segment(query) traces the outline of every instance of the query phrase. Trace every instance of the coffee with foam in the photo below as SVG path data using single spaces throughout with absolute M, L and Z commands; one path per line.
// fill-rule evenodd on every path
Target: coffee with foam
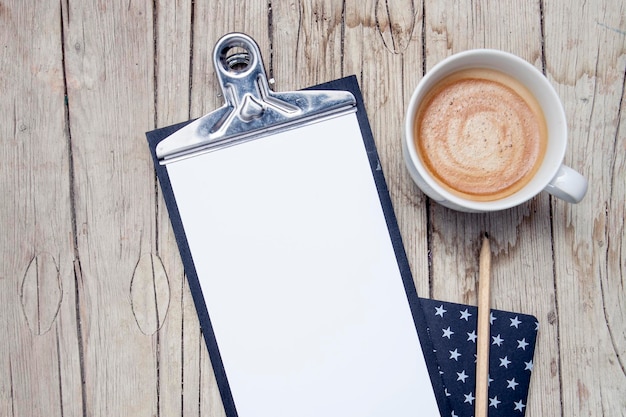
M 464 70 L 454 73 L 439 81 L 433 89 L 429 91 L 416 112 L 414 128 L 415 145 L 422 163 L 439 184 L 453 193 L 475 201 L 491 201 L 504 198 L 523 188 L 533 177 L 542 162 L 547 144 L 547 131 L 546 122 L 537 100 L 524 86 L 512 77 L 495 70 L 478 68 Z

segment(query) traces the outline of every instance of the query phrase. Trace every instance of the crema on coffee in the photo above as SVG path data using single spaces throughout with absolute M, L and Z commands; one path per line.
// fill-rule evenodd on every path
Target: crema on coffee
M 491 201 L 507 197 L 525 186 L 537 171 L 543 159 L 547 143 L 547 130 L 545 118 L 536 99 L 521 83 L 506 74 L 490 69 L 468 69 L 454 73 L 439 81 L 435 87 L 427 93 L 417 111 L 414 126 L 415 145 L 419 156 L 426 168 L 439 184 L 451 192 L 466 198 L 478 201 Z

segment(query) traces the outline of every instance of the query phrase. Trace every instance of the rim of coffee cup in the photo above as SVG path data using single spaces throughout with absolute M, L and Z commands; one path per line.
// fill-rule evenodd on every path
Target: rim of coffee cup
M 422 178 L 438 194 L 444 199 L 443 206 L 448 202 L 462 210 L 481 212 L 501 210 L 517 206 L 531 199 L 542 191 L 555 176 L 563 162 L 567 145 L 567 126 L 565 112 L 561 101 L 555 89 L 541 71 L 524 59 L 511 53 L 494 49 L 470 49 L 447 57 L 435 65 L 421 80 L 411 96 L 405 117 L 405 129 L 404 138 L 412 165 Z M 421 163 L 414 144 L 413 129 L 415 123 L 414 116 L 419 104 L 419 99 L 433 87 L 436 82 L 448 75 L 458 71 L 470 68 L 481 68 L 497 70 L 508 74 L 524 84 L 536 98 L 539 103 L 545 118 L 548 130 L 548 144 L 540 167 L 533 179 L 520 190 L 503 199 L 491 201 L 479 201 L 467 199 L 448 191 L 431 176 Z M 558 134 L 559 138 L 552 138 Z

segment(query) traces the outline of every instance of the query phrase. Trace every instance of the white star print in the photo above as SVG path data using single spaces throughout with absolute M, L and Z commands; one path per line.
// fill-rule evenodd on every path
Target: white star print
M 525 341 L 525 338 L 524 338 L 520 340 L 517 340 L 518 346 L 517 348 L 520 349 L 525 350 L 525 348 L 530 344 Z
M 510 380 L 507 380 L 508 386 L 507 384 L 507 388 L 509 388 L 513 390 L 515 390 L 517 385 L 519 385 L 520 384 L 515 381 L 515 378 L 514 378 Z
M 454 413 L 456 412 L 452 411 L 451 416 L 452 417 L 459 417 Z
M 533 361 L 531 360 L 528 362 L 524 362 L 525 366 L 525 370 L 527 370 L 532 371 L 533 369 Z
M 452 396 L 451 395 L 448 391 L 446 387 L 444 390 L 445 395 L 448 397 Z
M 490 324 L 492 325 L 493 323 L 496 319 L 494 315 L 492 314 L 494 313 L 490 313 Z
M 489 407 L 493 407 L 492 406 L 497 409 L 498 405 L 502 402 L 498 400 L 497 396 L 493 397 L 495 398 L 489 398 Z
M 523 323 L 518 319 L 518 316 L 517 316 L 514 318 L 510 319 L 511 322 L 510 327 L 515 327 L 517 329 L 519 325 L 519 324 Z
M 535 325 L 535 330 L 538 331 L 539 329 L 539 322 L 536 322 Z
M 470 394 L 463 394 L 465 398 L 464 403 L 468 403 L 471 405 L 472 405 L 474 400 L 475 400 L 475 397 L 474 397 L 472 392 L 468 393 Z
M 535 338 L 534 327 L 539 325 L 537 320 L 520 313 L 502 313 L 492 310 L 489 315 L 492 333 L 485 336 L 492 349 L 492 370 L 498 369 L 495 379 L 488 377 L 490 395 L 486 404 L 491 413 L 505 413 L 509 417 L 522 417 L 528 408 L 523 397 L 527 392 L 526 378 L 534 371 L 532 358 L 522 358 L 534 350 Z M 443 302 L 431 301 L 427 308 L 431 322 L 430 334 L 437 340 L 436 333 L 440 332 L 442 339 L 434 343 L 440 345 L 437 349 L 437 354 L 443 361 L 439 371 L 443 373 L 444 385 L 451 385 L 445 392 L 445 396 L 451 398 L 457 405 L 455 411 L 450 406 L 447 416 L 463 416 L 461 406 L 473 409 L 477 400 L 473 392 L 474 376 L 472 361 L 478 339 L 477 331 L 475 327 L 475 310 L 468 306 L 449 305 Z M 468 417 L 474 413 L 468 411 Z M 522 374 L 527 376 L 521 379 Z
M 457 372 L 457 377 L 458 375 L 457 381 L 463 381 L 461 382 L 465 383 L 465 381 L 468 377 L 468 376 L 465 372 L 465 370 L 464 370 L 460 373 Z
M 508 369 L 508 365 L 512 362 L 511 361 L 507 359 L 509 358 L 506 355 L 504 358 L 500 358 L 500 367 L 504 367 Z

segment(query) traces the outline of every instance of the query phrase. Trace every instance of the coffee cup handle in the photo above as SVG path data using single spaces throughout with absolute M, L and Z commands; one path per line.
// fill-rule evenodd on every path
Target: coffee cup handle
M 571 168 L 565 165 L 561 165 L 556 175 L 545 188 L 545 191 L 558 198 L 570 203 L 579 203 L 587 193 L 588 183 L 587 179 L 578 172 Z

